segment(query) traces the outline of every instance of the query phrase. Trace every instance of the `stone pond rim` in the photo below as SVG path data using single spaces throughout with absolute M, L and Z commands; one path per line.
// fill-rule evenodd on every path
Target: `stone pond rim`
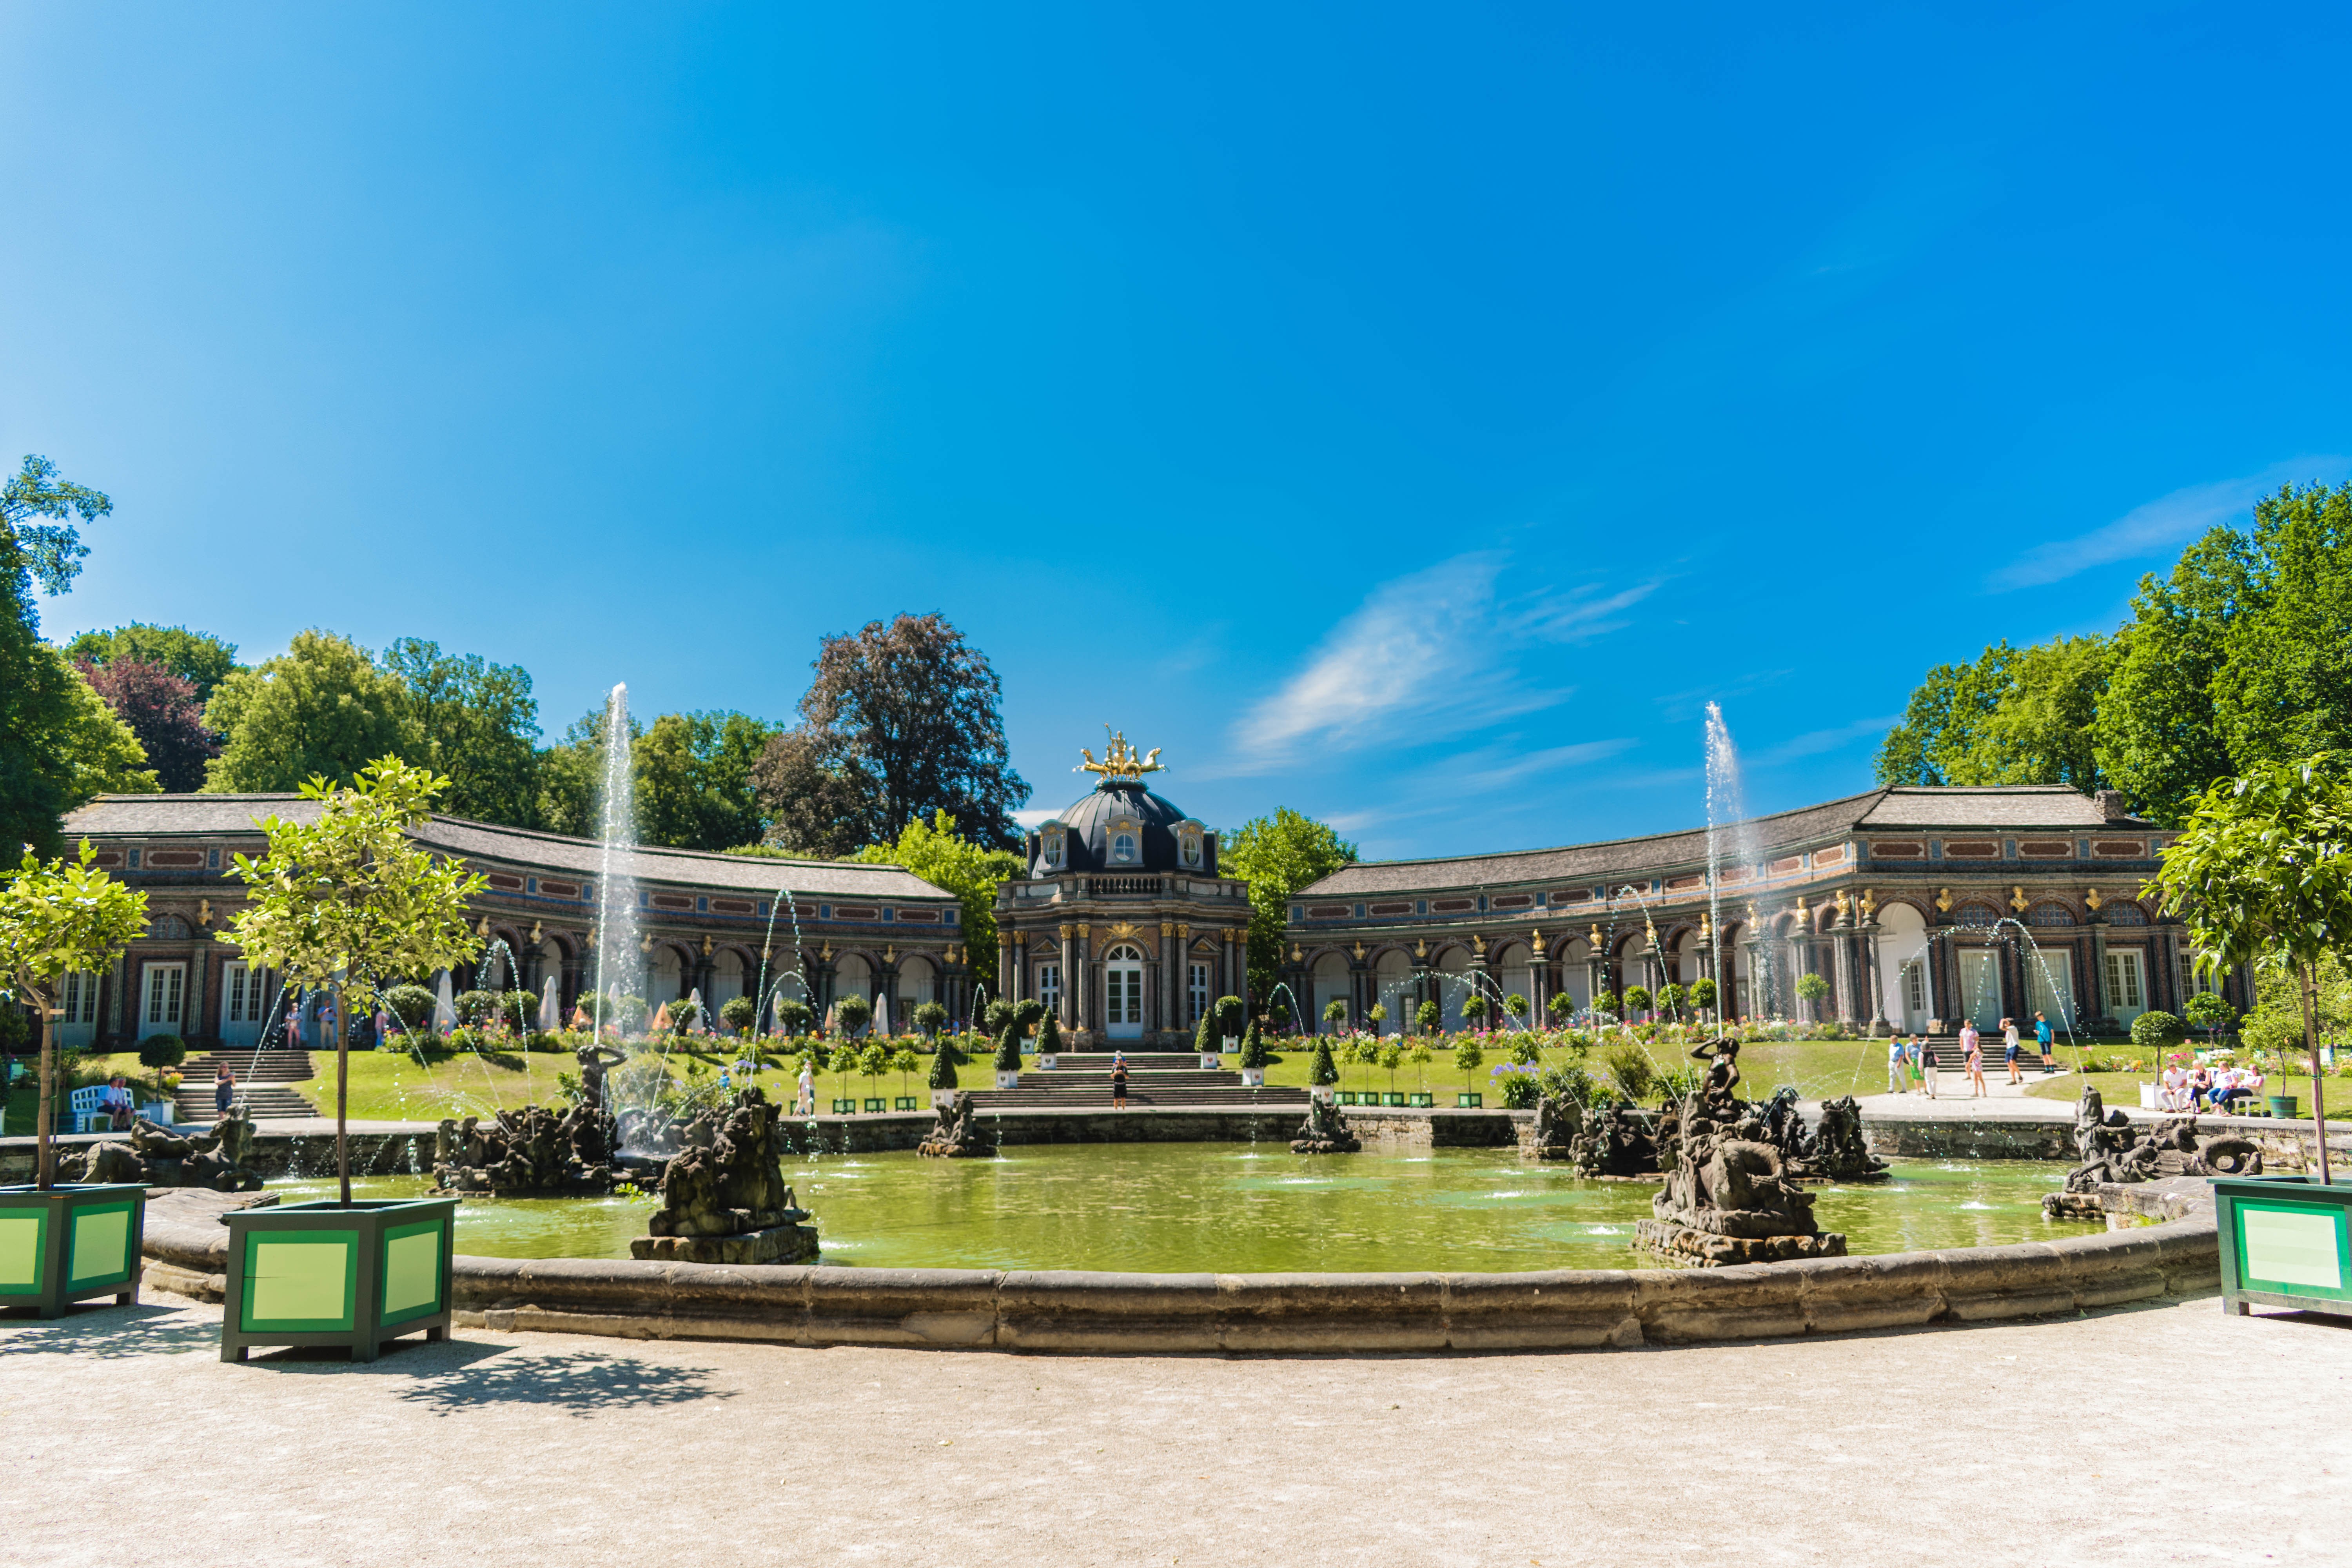
M 2219 1290 L 2219 1250 L 2210 1197 L 2201 1182 L 2168 1181 L 2117 1192 L 2127 1228 L 2053 1241 L 1689 1270 L 1658 1269 L 1244 1275 L 709 1265 L 618 1260 L 455 1258 L 451 1287 L 458 1324 L 503 1331 L 579 1332 L 624 1337 L 1074 1352 L 1346 1352 L 1627 1348 L 2048 1316 Z M 245 1198 L 184 1189 L 151 1203 L 144 1244 L 149 1284 L 174 1294 L 217 1300 L 228 1239 L 219 1214 Z

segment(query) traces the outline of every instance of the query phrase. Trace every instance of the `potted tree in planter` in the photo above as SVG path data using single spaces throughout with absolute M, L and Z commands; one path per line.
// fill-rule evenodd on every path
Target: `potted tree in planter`
M 889 1070 L 890 1052 L 887 1046 L 878 1040 L 866 1044 L 857 1054 L 856 1068 L 860 1076 L 876 1082 Z M 885 1100 L 877 1094 L 865 1097 L 863 1110 L 868 1113 L 881 1112 L 886 1109 Z
M 1647 1014 L 1653 999 L 1646 987 L 1636 984 L 1627 986 L 1622 994 L 1623 1011 L 1629 1021 L 1638 1015 Z
M 1468 1027 L 1475 1030 L 1482 1026 L 1488 1011 L 1486 999 L 1476 992 L 1473 992 L 1463 999 L 1460 1009 L 1461 1017 Z
M 1548 1001 L 1545 1011 L 1548 1020 L 1555 1029 L 1565 1027 L 1573 1015 L 1575 1008 L 1574 997 L 1562 990 L 1554 994 Z
M 948 1021 L 948 1011 L 943 1005 L 935 1000 L 919 1004 L 912 1012 L 912 1021 L 926 1038 L 936 1047 L 940 1033 Z
M 1829 996 L 1831 988 L 1828 979 L 1819 973 L 1809 973 L 1799 977 L 1795 988 L 1796 994 L 1812 1011 L 1812 1022 L 1822 1022 L 1820 1005 Z
M 295 824 L 274 816 L 261 823 L 270 848 L 259 860 L 238 854 L 236 873 L 252 891 L 229 936 L 248 962 L 279 970 L 291 984 L 329 990 L 338 1020 L 373 1007 L 378 984 L 389 977 L 453 967 L 475 956 L 480 942 L 465 920 L 466 901 L 487 885 L 484 879 L 410 842 L 404 831 L 423 821 L 446 780 L 390 756 L 363 767 L 349 789 L 313 776 L 301 795 L 324 806 L 315 822 Z M 336 1043 L 337 1200 L 232 1213 L 222 1336 L 222 1359 L 241 1362 L 255 1344 L 341 1345 L 357 1361 L 373 1361 L 383 1342 L 420 1331 L 444 1339 L 449 1319 L 448 1282 L 456 1198 L 353 1202 L 347 1131 L 349 1030 L 339 1029 Z
M 2315 1012 L 2316 978 L 2322 960 L 2352 948 L 2352 791 L 2336 758 L 2323 753 L 2305 763 L 2273 766 L 2214 784 L 2192 810 L 2182 834 L 2161 852 L 2160 870 L 2142 893 L 2161 892 L 2167 911 L 2183 918 L 2198 970 L 2210 974 L 2258 961 L 2275 964 L 2297 983 L 2310 1066 L 2315 1154 L 2315 1175 L 2214 1178 L 2224 1309 L 2242 1315 L 2267 1304 L 2352 1317 L 2352 1184 L 2332 1181 Z
M 1425 1078 L 1426 1069 L 1433 1059 L 1433 1053 L 1426 1038 L 1420 1038 L 1412 1047 L 1405 1058 L 1416 1068 L 1416 1089 L 1410 1097 L 1409 1103 L 1413 1107 L 1429 1108 L 1433 1105 L 1433 1096 L 1426 1089 Z
M 1218 998 L 1213 1012 L 1223 1052 L 1232 1053 L 1240 1051 L 1245 1021 L 1245 1007 L 1238 996 L 1228 995 Z
M 1389 1074 L 1389 1089 L 1381 1095 L 1384 1105 L 1400 1107 L 1405 1105 L 1405 1096 L 1395 1089 L 1394 1080 L 1396 1072 L 1403 1059 L 1403 1047 L 1398 1040 L 1391 1038 L 1381 1043 L 1379 1047 L 1378 1065 Z
M 1526 996 L 1517 993 L 1512 993 L 1504 997 L 1503 1007 L 1506 1014 L 1516 1022 L 1524 1026 L 1530 1010 L 1530 1004 Z
M 58 987 L 69 973 L 103 971 L 145 928 L 145 893 L 132 891 L 95 868 L 95 851 L 84 840 L 77 860 L 42 863 L 27 853 L 17 873 L 0 889 L 0 983 L 38 1014 L 40 1058 L 35 1183 L 0 1188 L 0 1307 L 31 1307 L 40 1318 L 56 1318 L 73 1301 L 110 1295 L 121 1305 L 135 1304 L 139 1287 L 144 1189 L 133 1184 L 56 1184 L 53 1122 L 58 1069 L 56 1034 Z
M 958 1087 L 957 1064 L 958 1052 L 953 1041 L 942 1038 L 935 1054 L 928 1081 L 934 1107 L 951 1103 Z
M 748 1039 L 757 1017 L 757 1005 L 751 997 L 740 995 L 730 999 L 719 1007 L 719 1022 L 730 1035 L 740 1039 Z
M 165 1070 L 179 1067 L 187 1058 L 187 1046 L 178 1035 L 157 1035 L 139 1042 L 138 1055 L 141 1064 L 156 1074 L 156 1101 L 140 1109 L 150 1121 L 164 1125 L 170 1125 L 173 1119 L 173 1103 L 164 1083 Z
M 1045 1014 L 1040 1022 L 1037 1049 L 1038 1065 L 1042 1070 L 1054 1068 L 1060 1047 L 1060 1037 L 1057 1019 L 1051 1014 Z
M 917 1110 L 916 1099 L 908 1090 L 911 1075 L 919 1065 L 919 1056 L 911 1047 L 900 1047 L 890 1058 L 890 1068 L 900 1074 L 902 1093 L 896 1100 L 893 1109 L 901 1112 Z
M 1414 1017 L 1416 1026 L 1423 1034 L 1433 1034 L 1437 1032 L 1442 1017 L 1441 1009 L 1435 1001 L 1423 1001 L 1416 1008 Z
M 835 1020 L 843 1036 L 840 1047 L 831 1053 L 833 1068 L 841 1077 L 843 1090 L 848 1090 L 850 1074 L 855 1070 L 856 1053 L 854 1043 L 873 1017 L 871 1004 L 860 996 L 851 994 L 839 998 L 833 1009 Z M 854 1114 L 857 1108 L 855 1096 L 845 1092 L 835 1097 L 831 1108 L 835 1114 Z
M 1693 1007 L 1705 1013 L 1716 1007 L 1717 996 L 1717 983 L 1710 977 L 1703 976 L 1694 982 L 1690 989 L 1690 999 Z
M 1239 1065 L 1244 1087 L 1260 1088 L 1264 1086 L 1265 1069 L 1271 1057 L 1264 1042 L 1258 1023 L 1251 1019 L 1240 1047 Z
M 996 1088 L 1002 1091 L 1017 1089 L 1022 1067 L 1018 1022 L 1009 1022 L 998 1038 L 994 1065 Z
M 1204 1012 L 1196 1026 L 1193 1045 L 1200 1068 L 1204 1070 L 1214 1070 L 1222 1065 L 1214 1032 L 1214 1019 L 1211 1013 Z
M 1333 1100 L 1339 1075 L 1332 1056 L 1328 1037 L 1318 1037 L 1310 1068 L 1310 1085 L 1315 1098 L 1327 1101 Z
M 1465 1074 L 1465 1090 L 1457 1095 L 1457 1108 L 1483 1108 L 1483 1094 L 1467 1089 L 1473 1075 L 1484 1064 L 1485 1052 L 1474 1037 L 1465 1037 L 1453 1053 L 1455 1068 Z

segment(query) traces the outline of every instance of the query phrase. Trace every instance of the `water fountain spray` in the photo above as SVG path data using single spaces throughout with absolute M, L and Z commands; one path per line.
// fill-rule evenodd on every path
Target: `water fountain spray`
M 639 954 L 635 883 L 625 873 L 634 868 L 635 830 L 632 740 L 625 684 L 616 684 L 610 693 L 605 717 L 598 897 L 595 1036 L 602 1039 L 606 999 L 624 975 L 631 977 Z

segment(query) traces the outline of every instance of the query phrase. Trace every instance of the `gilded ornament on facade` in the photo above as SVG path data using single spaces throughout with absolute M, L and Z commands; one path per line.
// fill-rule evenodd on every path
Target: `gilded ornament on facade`
M 1712 936 L 1709 916 L 1704 910 L 1700 916 L 1700 924 L 1698 930 L 1699 940 L 1703 942 L 1710 941 Z
M 1090 750 L 1081 747 L 1082 763 L 1077 770 L 1095 773 L 1106 779 L 1139 781 L 1147 773 L 1164 770 L 1158 759 L 1161 748 L 1154 748 L 1146 755 L 1139 757 L 1126 741 L 1122 732 L 1111 732 L 1108 723 L 1105 727 L 1109 738 L 1103 761 L 1097 762 Z
M 196 922 L 200 926 L 209 927 L 212 920 L 211 907 L 208 899 L 200 899 Z
M 2088 908 L 2095 912 L 2101 909 L 2105 901 L 2096 888 L 2091 888 L 2086 892 L 2084 900 Z
M 1160 933 L 1163 939 L 1175 934 L 1177 928 L 1173 922 L 1163 921 L 1160 924 Z
M 834 954 L 828 940 L 821 946 L 820 956 L 822 961 L 830 962 Z
M 1421 939 L 1416 942 L 1414 952 L 1414 955 L 1417 960 L 1426 960 L 1428 951 L 1425 939 Z
M 1487 948 L 1482 934 L 1473 933 L 1474 952 L 1480 956 L 1484 956 Z
M 882 959 L 884 963 L 888 964 L 895 962 L 895 947 L 887 945 Z
M 543 940 L 543 928 L 540 922 L 535 921 L 530 935 L 530 941 L 536 945 Z
M 1852 901 L 1847 891 L 1840 888 L 1835 894 L 1833 903 L 1842 920 L 1849 916 L 1852 909 Z
M 1865 919 L 1874 915 L 1877 906 L 1872 889 L 1866 888 L 1863 889 L 1860 900 L 1860 908 Z
M 1948 913 L 1954 906 L 1949 888 L 1943 888 L 1938 889 L 1938 894 L 1935 901 L 1936 906 L 1940 912 Z
M 707 932 L 700 944 L 700 953 L 703 958 L 709 958 L 713 952 L 712 938 Z
M 1353 947 L 1353 955 L 1357 962 L 1361 963 L 1365 956 L 1366 949 L 1361 942 L 1358 941 Z
M 641 938 L 640 946 L 641 952 L 650 954 L 655 945 L 653 937 L 649 934 Z
M 1807 906 L 1805 898 L 1800 894 L 1795 900 L 1795 915 L 1799 925 L 1810 927 L 1811 921 L 1811 915 Z
M 1600 926 L 1595 922 L 1589 927 L 1589 940 L 1591 946 L 1597 951 L 1601 947 L 1603 941 Z
M 476 929 L 476 934 L 487 939 L 490 933 L 490 921 L 486 914 L 478 923 Z
M 1544 933 L 1538 928 L 1531 932 L 1532 951 L 1537 957 L 1543 957 L 1548 950 Z
M 1116 940 L 1129 940 L 1140 934 L 1140 929 L 1130 921 L 1121 921 L 1113 923 L 1108 929 L 1109 935 Z
M 1303 957 L 1302 949 L 1295 942 L 1292 947 L 1290 955 L 1292 963 L 1296 963 L 1301 962 Z
M 2030 907 L 2030 902 L 2023 891 L 2021 886 L 2013 886 L 2013 895 L 2010 902 L 2011 909 L 2021 915 Z

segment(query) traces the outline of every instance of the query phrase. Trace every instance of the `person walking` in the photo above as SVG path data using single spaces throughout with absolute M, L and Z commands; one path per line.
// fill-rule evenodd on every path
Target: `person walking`
M 1971 1020 L 1964 1025 L 1961 1032 L 1960 1042 L 1967 1075 L 1971 1087 L 1971 1098 L 1990 1097 L 1989 1087 L 1984 1080 L 1980 1034 Z
M 1914 1047 L 1918 1058 L 1925 1095 L 1932 1100 L 1937 1097 L 1936 1052 L 1933 1040 L 1924 1034 L 1915 1037 Z
M 797 1082 L 796 1114 L 806 1116 L 814 1115 L 814 1069 L 811 1059 L 804 1056 L 801 1061 Z
M 1111 1078 L 1111 1089 L 1114 1110 L 1123 1110 L 1126 1107 L 1128 1085 L 1128 1068 L 1122 1052 L 1115 1051 Z
M 2045 1013 L 2038 1012 L 2035 1016 L 2035 1034 L 2042 1071 L 2046 1075 L 2054 1073 L 2053 1045 L 2053 1031 Z
M 2019 1063 L 2021 1046 L 2020 1031 L 2014 1018 L 2005 1016 L 2001 1021 L 2003 1032 L 2005 1062 L 2009 1084 L 2022 1085 Z
M 215 1118 L 228 1116 L 235 1103 L 236 1084 L 236 1074 L 225 1061 L 217 1066 L 215 1086 Z
M 1908 1063 L 1908 1045 L 1899 1034 L 1890 1035 L 1887 1061 L 1887 1092 L 1891 1095 L 1903 1093 L 1907 1087 L 1906 1076 Z

